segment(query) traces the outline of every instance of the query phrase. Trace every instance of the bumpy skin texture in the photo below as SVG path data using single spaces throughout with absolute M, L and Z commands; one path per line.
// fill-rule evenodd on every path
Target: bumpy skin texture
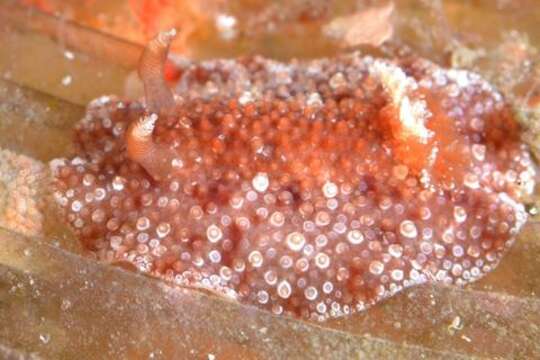
M 442 69 L 422 59 L 388 61 L 352 54 L 334 58 L 284 64 L 260 58 L 197 63 L 176 62 L 181 76 L 176 86 L 175 109 L 158 116 L 150 138 L 154 153 L 138 147 L 145 160 L 128 154 L 125 144 L 135 138 L 128 128 L 150 116 L 143 102 L 129 102 L 103 96 L 89 105 L 87 114 L 77 127 L 78 158 L 53 162 L 57 183 L 56 197 L 67 219 L 86 246 L 105 262 L 134 264 L 139 270 L 187 286 L 202 287 L 269 311 L 320 320 L 361 310 L 412 285 L 432 281 L 461 285 L 483 276 L 497 265 L 527 218 L 519 198 L 533 190 L 534 169 L 527 149 L 519 140 L 519 130 L 501 95 L 473 73 Z M 148 158 L 165 165 L 153 167 Z

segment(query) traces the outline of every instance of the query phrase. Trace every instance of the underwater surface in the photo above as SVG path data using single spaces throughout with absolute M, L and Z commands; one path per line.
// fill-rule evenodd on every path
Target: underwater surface
M 186 288 L 95 260 L 64 223 L 50 193 L 52 187 L 48 161 L 74 154 L 73 128 L 84 116 L 86 105 L 96 97 L 113 94 L 133 100 L 143 97 L 143 86 L 137 74 L 138 60 L 145 44 L 159 31 L 175 26 L 180 32 L 171 46 L 172 57 L 200 60 L 258 55 L 282 61 L 328 57 L 353 51 L 390 59 L 403 52 L 417 54 L 441 66 L 476 71 L 505 95 L 522 127 L 522 137 L 537 160 L 540 153 L 540 41 L 540 5 L 535 1 L 396 1 L 388 15 L 385 11 L 366 16 L 366 11 L 388 7 L 388 3 L 369 1 L 191 1 L 170 0 L 140 1 L 0 0 L 0 223 L 0 356 L 11 358 L 164 358 L 230 359 L 291 358 L 453 358 L 534 358 L 540 356 L 540 203 L 539 190 L 523 201 L 529 218 L 516 241 L 494 270 L 479 280 L 461 287 L 431 283 L 410 287 L 362 311 L 322 322 L 311 322 L 263 311 L 207 292 Z

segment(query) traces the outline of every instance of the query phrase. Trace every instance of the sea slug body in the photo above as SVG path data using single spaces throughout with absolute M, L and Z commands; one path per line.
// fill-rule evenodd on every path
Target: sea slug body
M 319 320 L 357 312 L 412 285 L 428 282 L 462 285 L 478 279 L 495 268 L 528 218 L 521 200 L 534 189 L 534 166 L 526 146 L 520 140 L 519 128 L 503 96 L 473 72 L 443 69 L 421 58 L 385 60 L 352 53 L 332 58 L 284 63 L 257 57 L 234 60 L 217 60 L 198 63 L 178 61 L 180 77 L 172 92 L 161 77 L 170 34 L 155 38 L 142 60 L 140 72 L 146 87 L 146 98 L 141 101 L 126 101 L 106 96 L 93 101 L 76 130 L 77 157 L 53 161 L 57 200 L 65 217 L 87 248 L 107 263 L 128 262 L 143 272 L 186 286 L 204 288 L 272 312 Z

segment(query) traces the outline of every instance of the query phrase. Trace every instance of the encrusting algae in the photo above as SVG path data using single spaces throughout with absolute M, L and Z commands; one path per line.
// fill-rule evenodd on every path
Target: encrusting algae
M 0 226 L 10 230 L 15 231 L 28 236 L 36 236 L 42 234 L 43 226 L 43 219 L 42 208 L 46 197 L 45 192 L 46 186 L 50 179 L 46 166 L 40 162 L 24 155 L 20 155 L 8 150 L 0 149 Z

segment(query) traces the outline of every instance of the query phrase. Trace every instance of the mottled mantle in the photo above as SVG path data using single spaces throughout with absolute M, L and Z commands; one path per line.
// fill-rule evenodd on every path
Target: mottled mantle
M 135 102 L 105 96 L 91 103 L 76 132 L 77 157 L 52 162 L 57 182 L 56 197 L 67 219 L 85 245 L 107 263 L 133 264 L 141 271 L 187 286 L 201 287 L 274 312 L 321 320 L 361 310 L 409 286 L 429 281 L 461 285 L 480 278 L 496 266 L 527 219 L 520 198 L 534 190 L 534 170 L 528 150 L 519 140 L 519 128 L 502 96 L 477 75 L 469 72 L 443 69 L 423 59 L 384 60 L 352 54 L 325 59 L 285 64 L 260 58 L 198 63 L 177 62 L 178 80 L 174 97 L 166 86 L 162 71 L 169 39 L 165 32 L 150 44 L 141 61 L 140 73 L 146 88 L 146 100 Z

